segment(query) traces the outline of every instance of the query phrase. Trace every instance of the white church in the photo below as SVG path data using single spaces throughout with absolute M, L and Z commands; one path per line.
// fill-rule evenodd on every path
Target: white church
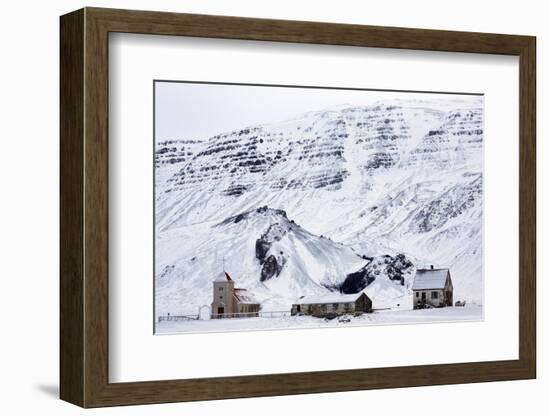
M 246 289 L 236 288 L 234 281 L 225 270 L 213 281 L 213 299 L 211 307 L 211 317 L 215 319 L 220 318 L 254 317 L 259 315 L 260 305 Z

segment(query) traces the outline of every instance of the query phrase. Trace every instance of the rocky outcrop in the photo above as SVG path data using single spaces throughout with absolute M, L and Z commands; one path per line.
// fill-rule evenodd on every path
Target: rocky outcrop
M 403 254 L 400 253 L 394 256 L 388 255 L 384 255 L 373 258 L 368 264 L 356 272 L 347 275 L 339 288 L 340 292 L 347 294 L 357 293 L 363 290 L 378 278 L 385 278 L 394 281 L 402 282 L 406 273 L 412 271 L 414 267 L 413 262 Z
M 238 198 L 261 187 L 275 191 L 298 189 L 306 191 L 310 189 L 338 190 L 350 175 L 347 151 L 352 148 L 363 155 L 359 168 L 368 175 L 397 166 L 428 165 L 446 166 L 452 162 L 463 163 L 471 152 L 480 149 L 483 131 L 482 109 L 457 110 L 448 112 L 426 108 L 395 105 L 375 105 L 362 107 L 351 106 L 336 110 L 328 110 L 309 113 L 298 119 L 272 125 L 253 126 L 216 135 L 202 142 L 192 141 L 166 141 L 156 146 L 156 167 L 168 164 L 180 167 L 170 179 L 170 191 L 198 189 Z M 404 153 L 402 148 L 409 148 L 412 135 L 411 123 L 413 121 L 435 127 L 427 131 L 417 146 Z
M 270 225 L 266 231 L 256 240 L 255 247 L 255 255 L 262 265 L 274 242 L 280 241 L 285 234 L 289 231 L 290 225 L 285 226 L 278 222 Z M 285 219 L 287 219 L 286 212 L 283 210 L 272 210 L 277 214 L 281 216 Z M 269 208 L 263 207 L 255 211 L 258 212 L 264 212 Z M 272 266 L 267 266 L 268 270 Z M 271 273 L 266 271 L 266 275 Z
M 263 264 L 265 260 L 271 246 L 271 243 L 268 242 L 260 238 L 256 240 L 255 249 L 255 254 L 256 258 L 260 261 L 260 264 Z
M 375 280 L 375 277 L 369 269 L 365 265 L 365 267 L 356 272 L 347 275 L 345 279 L 339 288 L 341 293 L 348 294 L 358 293 L 367 287 L 371 283 Z
M 185 162 L 190 160 L 197 152 L 197 148 L 202 146 L 202 142 L 193 140 L 168 140 L 157 143 L 155 153 L 155 166 L 158 168 L 168 165 L 180 165 Z
M 482 197 L 482 178 L 480 173 L 473 181 L 464 183 L 457 184 L 438 197 L 431 200 L 418 211 L 411 222 L 411 231 L 421 233 L 425 233 L 435 229 L 440 228 L 453 218 L 465 212 L 476 204 Z
M 265 261 L 261 270 L 260 281 L 265 281 L 278 276 L 281 272 L 283 268 L 285 262 L 285 258 L 283 252 L 281 252 L 278 259 L 274 254 L 270 255 Z

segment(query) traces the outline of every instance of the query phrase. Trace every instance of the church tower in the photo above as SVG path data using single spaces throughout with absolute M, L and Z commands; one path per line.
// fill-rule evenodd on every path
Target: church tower
M 226 271 L 222 271 L 213 282 L 213 291 L 212 314 L 212 318 L 219 318 L 238 312 L 234 310 L 234 282 Z

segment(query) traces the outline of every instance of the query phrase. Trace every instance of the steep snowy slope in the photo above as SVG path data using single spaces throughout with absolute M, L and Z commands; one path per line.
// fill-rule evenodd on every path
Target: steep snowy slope
M 155 171 L 156 193 L 163 193 L 166 187 L 170 187 L 172 177 L 180 170 L 182 165 L 191 160 L 204 144 L 202 141 L 190 140 L 165 140 L 156 144 L 155 149 Z
M 291 304 L 303 295 L 323 295 L 331 291 L 339 293 L 347 276 L 357 273 L 363 273 L 368 281 L 358 282 L 352 293 L 363 289 L 374 281 L 387 288 L 394 286 L 394 293 L 400 296 L 406 293 L 406 287 L 400 285 L 399 277 L 405 276 L 409 279 L 412 271 L 410 262 L 403 256 L 396 260 L 390 256 L 366 258 L 347 246 L 309 232 L 288 218 L 285 211 L 266 207 L 262 207 L 229 218 L 221 222 L 186 227 L 165 233 L 157 242 L 156 314 L 195 314 L 201 305 L 209 305 L 212 299 L 212 280 L 223 269 L 227 270 L 235 281 L 237 286 L 248 289 L 261 301 L 264 310 L 289 310 Z M 405 267 L 401 267 L 401 262 L 409 262 Z
M 333 286 L 339 283 L 342 277 L 363 267 L 368 262 L 347 246 L 313 235 L 289 219 L 284 211 L 262 207 L 229 218 L 219 223 L 204 224 L 177 229 L 163 235 L 157 241 L 157 277 L 156 281 L 157 299 L 157 313 L 196 313 L 198 306 L 211 303 L 213 277 L 224 268 L 229 271 L 239 287 L 250 289 L 263 303 L 289 306 L 293 300 L 305 294 L 321 294 L 327 292 L 327 286 Z M 273 257 L 276 273 L 262 273 Z M 259 242 L 264 244 L 265 250 L 261 256 L 258 251 Z

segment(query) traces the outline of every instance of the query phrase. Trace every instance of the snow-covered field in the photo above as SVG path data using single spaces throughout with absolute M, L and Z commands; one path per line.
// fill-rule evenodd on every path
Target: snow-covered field
M 483 320 L 483 309 L 479 304 L 463 307 L 451 307 L 434 309 L 412 310 L 383 310 L 357 316 L 346 315 L 330 320 L 308 316 L 264 317 L 243 318 L 235 319 L 213 319 L 207 320 L 159 322 L 156 326 L 156 334 L 185 333 L 227 332 L 236 331 L 292 329 L 302 329 L 332 327 L 345 327 L 377 325 L 435 323 L 452 322 L 479 321 Z

